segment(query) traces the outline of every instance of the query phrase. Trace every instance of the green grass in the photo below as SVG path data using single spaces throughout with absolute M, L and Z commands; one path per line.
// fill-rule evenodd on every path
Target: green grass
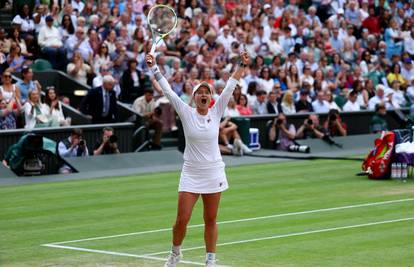
M 0 266 L 161 266 L 164 262 L 45 247 L 40 244 L 143 231 L 170 227 L 175 217 L 179 172 L 76 181 L 0 187 Z M 364 177 L 354 176 L 360 169 L 360 162 L 319 160 L 315 161 L 296 161 L 281 163 L 227 168 L 230 189 L 223 194 L 218 221 L 232 220 L 390 200 L 414 198 L 414 182 L 403 183 L 394 181 L 371 181 Z M 414 257 L 414 220 L 400 222 L 251 242 L 217 247 L 220 264 L 235 266 L 412 266 Z M 229 242 L 331 228 L 414 217 L 414 200 L 392 204 L 304 214 L 219 225 L 219 244 Z M 169 250 L 171 233 L 166 231 L 155 233 L 65 244 L 69 246 L 141 255 Z M 203 228 L 189 228 L 183 248 L 188 248 L 203 245 Z M 203 248 L 184 252 L 186 260 L 202 262 L 204 258 Z M 191 225 L 202 223 L 201 201 L 194 210 Z

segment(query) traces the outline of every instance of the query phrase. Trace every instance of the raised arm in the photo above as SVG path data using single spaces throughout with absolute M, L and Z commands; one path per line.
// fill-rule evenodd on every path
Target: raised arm
M 238 82 L 243 75 L 246 67 L 249 65 L 250 60 L 249 56 L 247 52 L 244 51 L 240 53 L 241 62 L 236 67 L 236 68 L 231 77 L 227 82 L 226 86 L 221 94 L 217 100 L 217 101 L 214 107 L 216 108 L 219 115 L 223 116 L 224 111 L 229 101 Z
M 183 102 L 181 99 L 172 89 L 166 78 L 162 75 L 157 65 L 156 64 L 154 56 L 150 54 L 146 54 L 146 63 L 148 67 L 153 73 L 156 81 L 159 85 L 163 93 L 168 99 L 175 109 L 179 115 L 184 114 L 184 112 L 190 108 L 190 106 Z

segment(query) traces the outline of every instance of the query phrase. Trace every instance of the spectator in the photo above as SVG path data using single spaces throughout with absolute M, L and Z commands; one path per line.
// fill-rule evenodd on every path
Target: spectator
M 287 78 L 287 85 L 288 89 L 293 90 L 293 91 L 297 90 L 300 86 L 299 74 L 297 66 L 292 64 L 293 65 L 290 65 Z
M 161 140 L 163 124 L 161 120 L 157 117 L 161 114 L 157 114 L 158 110 L 158 105 L 153 97 L 154 93 L 152 89 L 144 89 L 144 95 L 136 99 L 131 107 L 144 119 L 145 124 L 148 129 L 153 129 L 155 132 L 153 137 L 153 141 L 151 145 L 151 149 L 157 149 L 157 150 L 161 149 Z
M 249 105 L 248 103 L 248 99 L 246 95 L 244 94 L 243 93 L 240 97 L 236 107 L 238 111 L 241 116 L 251 115 L 253 114 L 253 110 L 252 109 Z
M 30 64 L 32 62 L 28 60 L 34 59 L 33 58 L 34 55 L 27 50 L 26 41 L 22 38 L 21 37 L 20 32 L 18 28 L 12 28 L 11 31 L 10 37 L 11 43 L 13 43 L 18 44 L 16 45 L 20 47 L 20 52 L 23 57 L 26 61 L 26 64 Z M 26 37 L 27 39 L 32 38 L 33 38 L 31 35 L 30 37 Z
M 92 63 L 93 57 L 93 50 L 85 34 L 85 30 L 81 27 L 78 26 L 76 29 L 75 34 L 70 36 L 66 41 L 65 44 L 66 49 L 67 53 L 67 59 L 70 60 L 73 58 L 75 52 L 79 52 L 82 57 L 83 60 L 87 62 Z
M 263 67 L 260 73 L 260 77 L 259 81 L 260 85 L 261 88 L 268 93 L 272 90 L 274 85 L 274 80 L 271 78 L 270 73 L 270 69 L 267 67 Z
M 112 65 L 113 64 L 110 58 L 109 53 L 108 45 L 105 42 L 100 45 L 99 52 L 95 55 L 94 62 L 94 70 L 97 74 L 102 66 L 107 66 L 105 67 L 110 68 Z
M 128 62 L 128 68 L 123 72 L 121 80 L 121 90 L 120 99 L 124 102 L 128 103 L 132 103 L 136 99 L 144 95 L 144 81 L 145 77 L 143 73 L 137 70 L 137 61 L 134 59 L 130 59 Z
M 400 83 L 398 80 L 394 80 L 391 84 L 391 88 L 392 90 L 387 93 L 390 94 L 391 94 L 391 104 L 392 104 L 394 108 L 400 108 L 406 106 L 407 102 L 403 92 L 404 91 L 400 90 Z
M 16 122 L 17 116 L 21 115 L 20 114 L 21 106 L 20 101 L 16 98 L 14 98 L 10 101 L 6 101 L 6 100 L 3 95 L 0 94 L 0 130 L 15 129 L 17 128 L 17 124 Z
M 323 138 L 325 134 L 325 130 L 321 127 L 319 123 L 319 119 L 318 115 L 314 114 L 310 114 L 308 118 L 304 120 L 304 122 L 299 128 L 296 133 L 296 138 L 299 139 L 313 138 L 317 138 L 321 139 Z
M 300 96 L 298 101 L 296 102 L 295 107 L 297 113 L 308 112 L 313 112 L 313 108 L 311 103 L 309 101 L 310 97 L 309 96 L 309 91 L 305 89 L 302 89 L 300 92 Z
M 2 100 L 6 101 L 6 105 L 15 100 L 19 100 L 20 103 L 21 95 L 20 90 L 18 86 L 15 85 L 17 84 L 12 84 L 12 77 L 11 70 L 9 69 L 5 71 L 4 70 L 2 77 L 3 84 L 0 87 L 0 95 L 2 96 Z
M 339 112 L 337 109 L 331 109 L 330 111 L 329 109 L 328 117 L 325 122 L 324 125 L 325 132 L 329 134 L 329 136 L 346 136 L 347 134 L 347 128 L 346 124 L 342 122 Z
M 38 91 L 40 95 L 42 86 L 40 84 L 37 80 L 33 80 L 33 72 L 31 68 L 27 67 L 23 67 L 22 71 L 21 72 L 22 76 L 22 80 L 20 80 L 17 84 L 17 86 L 20 92 L 22 105 L 23 104 L 27 101 L 29 91 L 34 90 Z
M 410 34 L 405 37 L 404 40 L 404 51 L 408 53 L 413 60 L 414 58 L 414 27 L 412 27 L 410 31 Z
M 399 64 L 398 63 L 394 63 L 391 68 L 391 72 L 387 75 L 387 81 L 389 86 L 391 86 L 393 81 L 396 80 L 403 84 L 406 82 L 401 74 L 401 68 Z
M 348 96 L 348 100 L 343 107 L 343 111 L 346 112 L 361 111 L 359 103 L 357 101 L 357 92 L 353 91 L 351 91 Z
M 21 54 L 21 48 L 16 43 L 12 43 L 10 48 L 10 52 L 7 58 L 7 63 L 9 67 L 12 72 L 20 72 L 22 69 L 24 64 L 29 62 L 25 60 L 25 59 Z
M 285 116 L 282 112 L 274 119 L 271 127 L 269 131 L 269 141 L 271 142 L 275 149 L 286 151 L 288 151 L 291 145 L 295 145 L 294 140 L 296 137 L 296 130 L 293 124 L 288 124 Z
M 39 92 L 36 90 L 30 90 L 28 96 L 28 101 L 24 104 L 25 122 L 26 123 L 25 128 L 28 129 L 47 127 L 51 125 L 51 124 L 47 115 L 48 115 L 45 105 L 41 102 Z
M 376 90 L 376 95 L 373 97 L 369 99 L 368 105 L 368 109 L 371 110 L 375 110 L 376 105 L 380 103 L 383 103 L 387 110 L 388 109 L 393 108 L 390 102 L 390 98 L 392 98 L 388 96 L 387 98 L 385 95 L 385 87 L 382 85 L 377 85 Z
M 101 87 L 98 87 L 91 90 L 88 93 L 84 98 L 81 103 L 80 110 L 89 117 L 92 121 L 92 123 L 110 123 L 118 121 L 118 112 L 117 108 L 115 92 L 113 90 L 115 84 L 115 80 L 111 75 L 107 75 L 103 77 L 103 83 Z
M 116 154 L 120 154 L 120 151 L 118 147 L 118 139 L 116 135 L 114 133 L 114 129 L 110 127 L 104 127 L 102 131 L 102 139 L 97 141 L 94 147 L 93 154 L 94 155 Z
M 296 113 L 296 108 L 295 106 L 293 94 L 291 90 L 289 90 L 284 93 L 281 103 L 281 112 L 287 115 Z
M 405 58 L 403 61 L 403 65 L 401 69 L 401 74 L 404 80 L 404 85 L 408 85 L 412 77 L 414 77 L 414 67 L 412 66 L 412 62 L 411 58 Z
M 11 42 L 10 39 L 6 38 L 7 36 L 7 34 L 4 28 L 0 28 L 0 52 L 5 53 L 3 54 L 8 54 L 10 51 Z
M 224 117 L 237 117 L 241 115 L 236 107 L 236 102 L 234 97 L 232 96 L 229 101 L 227 106 L 224 112 Z
M 370 132 L 373 133 L 377 133 L 388 130 L 388 125 L 386 119 L 386 107 L 384 103 L 378 103 L 375 108 L 375 113 L 372 118 L 370 124 Z
M 266 101 L 266 95 L 267 95 L 265 91 L 260 90 L 256 92 L 256 99 L 253 104 L 252 106 L 253 110 L 253 113 L 256 115 L 262 115 L 267 114 Z
M 38 37 L 38 42 L 41 48 L 42 52 L 51 63 L 54 69 L 63 70 L 66 62 L 65 55 L 65 50 L 62 41 L 62 37 L 59 31 L 53 24 L 53 16 L 47 16 L 45 20 L 46 20 L 46 25 L 41 28 Z
M 72 62 L 67 65 L 67 73 L 80 83 L 86 85 L 87 83 L 87 75 L 92 73 L 93 71 L 91 67 L 88 64 L 84 63 L 84 61 L 80 52 L 76 51 L 75 53 L 74 51 Z
M 75 29 L 72 23 L 71 17 L 68 15 L 63 15 L 62 19 L 61 24 L 58 29 L 62 38 L 62 42 L 65 43 L 67 39 L 75 33 Z
M 340 107 L 337 105 L 333 98 L 333 96 L 332 92 L 328 90 L 328 91 L 325 92 L 325 99 L 326 97 L 328 104 L 329 102 L 329 108 L 330 110 L 333 109 L 340 111 L 341 111 Z
M 25 4 L 21 7 L 21 12 L 14 17 L 12 21 L 13 24 L 20 24 L 20 30 L 23 36 L 32 35 L 34 34 L 35 26 L 30 10 L 29 5 Z
M 312 102 L 312 105 L 314 112 L 319 113 L 327 113 L 329 112 L 330 106 L 328 101 L 326 101 L 325 94 L 324 92 L 320 91 L 317 94 L 317 98 L 316 100 Z
M 63 158 L 76 157 L 80 157 L 89 156 L 88 148 L 86 142 L 83 138 L 81 129 L 73 129 L 69 137 L 60 141 L 57 146 L 59 156 Z M 64 174 L 72 173 L 73 169 L 65 164 L 59 169 L 59 173 Z
M 270 91 L 268 95 L 268 100 L 266 105 L 267 109 L 267 113 L 270 114 L 274 114 L 276 115 L 280 113 L 280 105 L 278 101 L 276 92 L 274 91 Z
M 68 117 L 69 120 L 65 119 L 63 112 L 62 106 L 57 93 L 56 92 L 54 86 L 49 86 L 48 88 L 47 86 L 46 94 L 44 99 L 45 105 L 45 110 L 49 117 L 52 122 L 52 125 L 55 126 L 59 125 L 60 126 L 66 126 L 70 125 L 70 120 Z

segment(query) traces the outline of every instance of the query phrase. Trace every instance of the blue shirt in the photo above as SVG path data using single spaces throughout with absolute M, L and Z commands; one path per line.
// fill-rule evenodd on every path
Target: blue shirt
M 33 90 L 37 89 L 33 81 L 29 81 L 29 83 L 27 84 L 22 80 L 17 83 L 17 84 L 20 90 L 21 94 L 21 101 L 24 102 L 28 99 L 28 94 L 29 90 Z

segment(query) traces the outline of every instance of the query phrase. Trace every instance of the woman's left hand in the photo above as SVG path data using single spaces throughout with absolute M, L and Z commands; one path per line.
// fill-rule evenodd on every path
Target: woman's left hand
M 240 56 L 242 64 L 247 65 L 251 64 L 250 63 L 250 59 L 249 55 L 247 51 L 242 51 L 240 54 Z

